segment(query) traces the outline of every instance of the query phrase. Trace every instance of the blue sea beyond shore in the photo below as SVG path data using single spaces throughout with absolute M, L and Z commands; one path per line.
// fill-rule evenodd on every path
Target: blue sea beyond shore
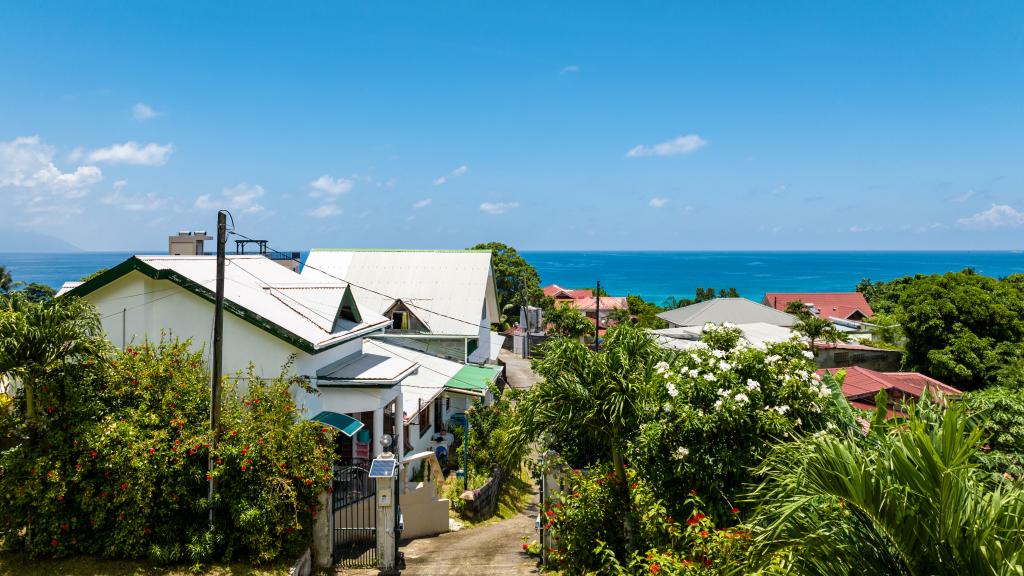
M 544 284 L 555 283 L 568 288 L 593 287 L 598 279 L 606 291 L 613 295 L 636 294 L 659 304 L 669 296 L 692 297 L 697 287 L 736 288 L 741 295 L 758 301 L 769 291 L 850 291 L 863 278 L 887 280 L 907 275 L 942 273 L 970 267 L 982 274 L 999 277 L 1024 272 L 1024 253 L 1017 252 L 719 252 L 601 252 L 527 251 L 521 253 L 538 271 Z M 43 283 L 55 287 L 67 280 L 76 280 L 99 269 L 114 266 L 131 255 L 123 252 L 109 253 L 82 252 L 62 254 L 32 253 L 0 253 L 0 265 L 7 266 L 16 281 Z

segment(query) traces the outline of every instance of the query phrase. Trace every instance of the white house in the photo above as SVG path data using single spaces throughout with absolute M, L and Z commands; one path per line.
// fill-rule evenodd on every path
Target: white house
M 502 375 L 502 367 L 490 365 L 479 366 L 463 364 L 393 344 L 374 336 L 364 340 L 364 352 L 368 354 L 379 354 L 403 358 L 416 363 L 418 367 L 416 372 L 402 380 L 401 387 L 404 406 L 404 449 L 407 454 L 415 454 L 426 451 L 436 451 L 438 446 L 443 446 L 446 453 L 450 451 L 450 438 L 445 435 L 449 431 L 451 419 L 455 414 L 464 414 L 478 399 L 486 404 L 493 400 L 490 388 Z M 411 476 L 416 470 L 411 466 L 407 472 Z M 441 434 L 443 438 L 435 440 L 436 434 Z
M 490 329 L 492 323 L 498 321 L 499 313 L 490 250 L 348 250 L 318 249 L 310 252 L 301 271 L 302 278 L 316 282 L 336 282 L 340 280 L 348 284 L 362 307 L 389 318 L 392 322 L 385 335 L 388 341 L 460 362 L 494 363 L 504 338 Z
M 288 361 L 293 359 L 292 372 L 309 379 L 320 394 L 297 393 L 296 402 L 304 407 L 308 416 L 338 428 L 351 439 L 340 443 L 341 455 L 368 458 L 380 452 L 383 433 L 391 433 L 398 451 L 402 451 L 404 427 L 394 421 L 404 412 L 401 382 L 419 369 L 415 361 L 376 350 L 364 351 L 364 336 L 382 333 L 392 321 L 359 302 L 348 284 L 302 276 L 260 255 L 227 256 L 225 273 L 224 370 L 226 375 L 246 370 L 251 362 L 260 377 L 276 377 Z M 64 297 L 82 297 L 97 306 L 107 338 L 121 348 L 163 338 L 191 339 L 193 347 L 203 350 L 209 360 L 214 314 L 216 263 L 213 256 L 135 256 L 94 278 L 68 290 Z

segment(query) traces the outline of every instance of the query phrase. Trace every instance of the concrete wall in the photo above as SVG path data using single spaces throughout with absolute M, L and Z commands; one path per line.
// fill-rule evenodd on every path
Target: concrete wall
M 438 498 L 436 485 L 432 482 L 420 482 L 414 488 L 402 494 L 400 502 L 404 521 L 404 529 L 402 533 L 402 539 L 411 539 L 449 532 L 449 500 Z
M 899 370 L 902 358 L 901 352 L 892 350 L 847 350 L 827 348 L 818 350 L 815 357 L 815 363 L 818 368 L 839 368 L 857 366 L 878 371 L 895 371 Z

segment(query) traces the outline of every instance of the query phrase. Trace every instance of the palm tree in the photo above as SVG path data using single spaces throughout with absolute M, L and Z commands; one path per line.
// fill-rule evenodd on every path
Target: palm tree
M 802 334 L 808 338 L 811 353 L 816 352 L 815 341 L 836 342 L 842 342 L 846 340 L 846 336 L 836 328 L 832 322 L 814 315 L 807 314 L 800 319 L 793 327 L 794 331 Z
M 5 294 L 9 293 L 13 286 L 13 281 L 12 277 L 8 271 L 5 266 L 0 265 L 0 294 Z
M 544 357 L 536 362 L 535 369 L 544 379 L 527 393 L 518 403 L 513 425 L 508 436 L 510 446 L 524 451 L 529 444 L 547 435 L 556 438 L 583 438 L 608 447 L 618 482 L 623 491 L 623 502 L 629 502 L 624 457 L 625 444 L 638 425 L 639 416 L 649 394 L 655 364 L 664 353 L 644 331 L 627 323 L 609 328 L 602 351 L 594 352 L 577 340 L 565 338 L 550 341 Z M 634 531 L 630 514 L 627 509 L 623 515 L 627 547 L 631 543 Z
M 1024 492 L 1018 487 L 999 487 L 978 467 L 976 456 L 985 439 L 980 429 L 973 429 L 961 407 L 954 405 L 946 409 L 926 399 L 911 409 L 909 419 L 862 438 L 856 434 L 841 438 L 826 436 L 777 445 L 758 471 L 765 480 L 749 497 L 762 505 L 751 522 L 755 549 L 765 558 L 781 559 L 791 573 L 833 575 L 872 574 L 899 575 L 1020 574 L 1024 563 Z
M 51 302 L 37 303 L 16 293 L 2 303 L 0 311 L 0 376 L 8 376 L 18 379 L 24 387 L 26 406 L 26 420 L 31 423 L 35 421 L 37 410 L 35 404 L 35 389 L 50 371 L 60 368 L 64 364 L 100 354 L 106 344 L 98 315 L 90 303 L 77 298 L 62 298 Z

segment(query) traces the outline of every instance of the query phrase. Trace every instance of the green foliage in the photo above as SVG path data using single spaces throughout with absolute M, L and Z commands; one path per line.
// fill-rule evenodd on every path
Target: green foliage
M 1002 279 L 986 277 L 967 269 L 961 272 L 938 275 L 907 277 L 884 283 L 863 281 L 858 286 L 876 312 L 890 315 L 901 327 L 905 340 L 905 364 L 908 369 L 921 371 L 947 383 L 965 389 L 973 389 L 995 384 L 1016 385 L 1024 383 L 1024 299 L 1024 277 L 1015 275 Z
M 34 379 L 40 415 L 33 426 L 21 418 L 3 422 L 2 436 L 11 448 L 0 454 L 0 536 L 9 546 L 19 541 L 34 555 L 90 554 L 111 557 L 147 557 L 159 562 L 200 561 L 215 557 L 247 557 L 262 563 L 292 552 L 307 543 L 312 514 L 319 493 L 329 486 L 332 432 L 300 418 L 289 393 L 293 382 L 283 376 L 265 383 L 248 374 L 244 396 L 237 396 L 234 382 L 229 382 L 223 401 L 223 436 L 217 450 L 211 452 L 209 430 L 209 378 L 200 353 L 189 352 L 189 343 L 166 343 L 84 357 L 61 357 L 60 363 L 27 355 L 32 364 L 49 366 Z M 217 520 L 213 532 L 207 531 L 207 458 L 214 458 L 218 483 Z
M 787 304 L 784 311 L 795 316 L 802 319 L 810 316 L 811 314 L 806 304 L 799 300 L 793 300 Z
M 630 295 L 626 297 L 630 314 L 634 317 L 637 325 L 642 328 L 654 329 L 658 329 L 667 327 L 667 322 L 657 317 L 658 313 L 665 311 L 665 309 L 653 303 L 646 302 L 640 296 Z
M 1024 477 L 1024 398 L 1019 390 L 1000 386 L 995 386 L 982 390 L 966 393 L 955 400 L 979 425 L 985 433 L 989 450 L 983 451 L 978 458 L 981 468 L 991 474 L 994 480 L 1016 481 Z
M 13 285 L 13 281 L 12 277 L 10 273 L 5 266 L 0 265 L 0 294 L 6 294 L 12 289 Z
M 817 342 L 842 342 L 846 340 L 845 334 L 838 330 L 834 324 L 828 320 L 806 313 L 805 313 L 793 327 L 794 331 L 808 338 L 809 342 L 809 346 L 812 352 L 816 350 L 815 346 Z
M 550 326 L 549 332 L 565 338 L 579 338 L 585 336 L 593 335 L 595 331 L 595 325 L 583 312 L 567 303 L 553 305 L 544 312 L 544 322 Z
M 732 287 L 725 289 L 720 289 L 716 292 L 713 287 L 703 288 L 697 287 L 694 298 L 684 298 L 668 297 L 662 304 L 663 309 L 668 310 L 686 306 L 717 298 L 737 298 L 741 296 L 736 289 Z
M 512 405 L 517 395 L 517 391 L 513 389 L 499 390 L 492 385 L 493 402 L 485 406 L 482 401 L 475 401 L 472 407 L 466 413 L 470 423 L 469 454 L 469 467 L 472 473 L 482 477 L 488 477 L 497 463 L 501 462 L 506 470 L 514 472 L 520 468 L 521 454 L 517 449 L 508 454 L 508 443 L 507 434 L 512 422 Z M 462 427 L 454 427 L 452 431 L 459 441 L 459 446 L 454 455 L 460 464 L 464 461 L 466 442 L 461 442 L 464 433 Z
M 539 275 L 533 267 L 519 255 L 515 248 L 499 242 L 480 243 L 470 248 L 472 250 L 490 250 L 492 254 L 492 269 L 494 274 L 498 304 L 503 324 L 509 325 L 518 320 L 520 308 L 523 304 L 538 305 L 543 299 Z
M 89 281 L 101 275 L 106 272 L 107 272 L 108 268 L 101 268 L 81 278 L 80 281 L 84 283 Z
M 627 507 L 621 500 L 623 492 L 616 485 L 616 474 L 606 466 L 584 471 L 575 471 L 564 480 L 565 489 L 545 511 L 542 520 L 546 528 L 552 531 L 555 544 L 549 552 L 551 560 L 566 574 L 608 574 L 631 575 L 663 574 L 682 575 L 712 575 L 727 574 L 748 563 L 749 535 L 742 529 L 719 529 L 696 491 L 684 492 L 674 498 L 681 513 L 673 517 L 666 505 L 664 495 L 653 488 L 631 468 L 627 473 L 631 501 Z M 622 534 L 614 529 L 616 510 L 632 509 L 640 551 L 623 561 L 625 543 Z M 734 517 L 741 513 L 737 507 L 725 513 Z
M 776 445 L 758 473 L 765 479 L 749 498 L 761 504 L 752 522 L 755 548 L 766 562 L 782 556 L 786 568 L 797 574 L 936 574 L 1019 574 L 1024 557 L 1024 494 L 1016 487 L 998 487 L 974 461 L 985 433 L 971 427 L 968 419 L 955 404 L 945 411 L 925 399 L 911 410 L 908 421 L 887 424 L 885 432 L 864 438 L 859 435 L 810 435 L 797 442 Z
M 735 328 L 705 328 L 701 346 L 657 366 L 645 419 L 627 452 L 629 459 L 659 494 L 681 494 L 692 489 L 715 496 L 707 501 L 708 508 L 716 517 L 729 518 L 730 501 L 735 500 L 754 479 L 749 468 L 758 465 L 774 443 L 786 441 L 798 435 L 833 428 L 839 423 L 848 428 L 854 425 L 853 417 L 836 381 L 818 376 L 806 350 L 794 342 L 774 343 L 762 349 L 748 345 Z M 671 514 L 680 515 L 679 500 L 667 504 Z

